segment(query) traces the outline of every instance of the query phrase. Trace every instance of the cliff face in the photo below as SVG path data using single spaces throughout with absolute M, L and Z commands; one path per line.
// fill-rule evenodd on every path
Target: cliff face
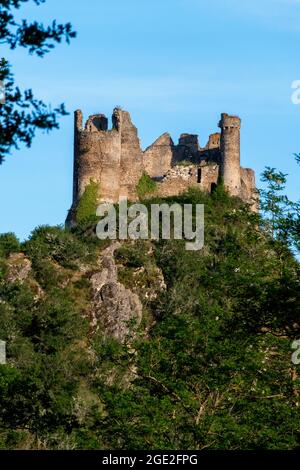
M 130 341 L 134 338 L 134 331 L 140 326 L 142 318 L 142 304 L 137 294 L 126 288 L 118 279 L 118 269 L 115 262 L 114 251 L 122 246 L 118 243 L 114 243 L 101 253 L 99 260 L 99 271 L 93 274 L 90 279 L 92 287 L 93 296 L 91 312 L 93 320 L 91 320 L 96 332 L 100 327 L 108 337 L 114 338 L 122 343 Z

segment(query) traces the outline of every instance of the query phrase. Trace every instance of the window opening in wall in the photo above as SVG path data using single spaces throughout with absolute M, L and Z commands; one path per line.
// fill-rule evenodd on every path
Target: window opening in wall
M 197 183 L 201 183 L 202 175 L 202 171 L 199 167 L 197 174 Z

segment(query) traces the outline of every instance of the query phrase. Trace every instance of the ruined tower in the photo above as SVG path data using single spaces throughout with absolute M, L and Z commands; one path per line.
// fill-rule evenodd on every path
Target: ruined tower
M 73 194 L 73 207 L 75 207 L 83 194 L 85 189 L 91 181 L 99 184 L 99 201 L 117 201 L 120 195 L 132 198 L 136 197 L 135 190 L 142 171 L 142 153 L 136 127 L 132 123 L 129 113 L 117 108 L 113 111 L 112 122 L 112 129 L 108 130 L 108 120 L 103 114 L 91 115 L 83 128 L 83 113 L 79 110 L 75 111 L 74 148 L 74 171 Z
M 219 125 L 221 129 L 220 158 L 220 175 L 223 179 L 224 185 L 231 195 L 239 196 L 241 189 L 241 178 L 240 155 L 240 137 L 241 119 L 236 116 L 231 116 L 223 112 Z
M 113 112 L 111 129 L 108 128 L 108 120 L 102 113 L 90 116 L 84 126 L 82 112 L 79 110 L 75 112 L 74 151 L 73 202 L 67 220 L 68 226 L 76 222 L 76 212 L 78 204 L 88 185 L 92 182 L 97 183 L 98 191 L 96 202 L 118 202 L 119 198 L 124 196 L 133 201 L 138 199 L 138 184 L 145 172 L 156 182 L 155 195 L 164 197 L 178 194 L 193 186 L 205 192 L 213 192 L 222 178 L 229 194 L 239 197 L 257 211 L 257 203 L 253 198 L 255 191 L 255 175 L 253 170 L 240 167 L 240 135 L 241 121 L 239 117 L 222 113 L 219 125 L 221 133 L 211 134 L 205 147 L 200 147 L 198 135 L 182 133 L 176 145 L 170 135 L 166 132 L 143 152 L 141 148 L 137 129 L 132 122 L 129 112 L 116 107 Z

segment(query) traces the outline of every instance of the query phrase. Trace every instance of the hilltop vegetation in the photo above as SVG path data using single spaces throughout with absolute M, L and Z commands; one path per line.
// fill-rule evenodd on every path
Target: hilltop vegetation
M 205 203 L 205 248 L 198 252 L 186 252 L 184 240 L 123 242 L 114 252 L 120 283 L 138 295 L 143 305 L 142 323 L 131 326 L 135 333 L 122 343 L 108 336 L 99 319 L 98 329 L 93 322 L 93 290 L 90 277 L 99 270 L 99 256 L 110 243 L 97 240 L 89 220 L 83 220 L 78 228 L 70 231 L 57 227 L 38 227 L 25 243 L 20 244 L 13 234 L 1 235 L 0 243 L 0 339 L 7 341 L 7 364 L 0 366 L 0 447 L 6 449 L 291 449 L 300 447 L 299 413 L 299 369 L 291 361 L 293 339 L 300 339 L 299 314 L 300 308 L 299 265 L 283 240 L 275 240 L 260 227 L 260 218 L 239 201 L 219 189 L 211 196 L 193 190 L 163 202 Z

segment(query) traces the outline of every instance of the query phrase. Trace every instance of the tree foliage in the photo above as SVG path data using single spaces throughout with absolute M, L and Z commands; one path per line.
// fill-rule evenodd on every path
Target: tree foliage
M 91 304 L 90 275 L 100 268 L 97 262 L 103 243 L 79 231 L 66 231 L 57 227 L 41 227 L 34 231 L 30 239 L 19 248 L 32 262 L 31 273 L 23 282 L 6 281 L 11 262 L 10 252 L 18 248 L 11 234 L 0 239 L 0 260 L 4 268 L 0 273 L 0 337 L 7 342 L 7 365 L 0 366 L 0 447 L 7 449 L 205 449 L 294 449 L 299 447 L 299 370 L 291 361 L 291 344 L 300 334 L 299 265 L 283 240 L 274 241 L 268 232 L 259 228 L 263 225 L 259 215 L 251 213 L 241 202 L 224 194 L 206 195 L 194 189 L 181 196 L 158 200 L 154 202 L 205 204 L 206 236 L 204 249 L 198 252 L 186 252 L 184 240 L 124 242 L 116 254 L 120 280 L 143 299 L 143 321 L 134 341 L 123 345 L 105 335 L 101 328 L 92 334 L 89 325 Z M 157 295 L 153 295 L 158 272 L 162 273 L 165 286 Z
M 144 172 L 139 181 L 137 185 L 137 193 L 139 198 L 142 199 L 148 195 L 149 195 L 154 192 L 156 188 L 156 184 L 154 180 L 145 172 Z
M 260 190 L 260 204 L 262 212 L 264 216 L 263 223 L 265 228 L 275 240 L 279 240 L 299 252 L 300 252 L 300 201 L 296 202 L 291 201 L 284 192 L 287 181 L 287 175 L 273 168 L 267 167 L 262 174 L 262 181 L 266 183 L 266 187 Z M 300 156 L 296 154 L 295 156 L 298 163 L 300 162 Z
M 34 97 L 32 90 L 21 91 L 15 84 L 14 76 L 11 71 L 11 66 L 3 57 L 0 61 L 0 80 L 3 84 L 5 92 L 5 98 L 4 103 L 0 104 L 0 165 L 9 153 L 15 148 L 19 148 L 20 143 L 30 146 L 37 130 L 49 131 L 59 127 L 58 118 L 67 114 L 63 104 L 53 109 L 41 100 Z M 19 47 L 27 49 L 29 53 L 42 57 L 54 48 L 56 44 L 65 39 L 68 43 L 76 35 L 70 23 L 64 24 L 58 24 L 54 20 L 50 26 L 45 26 L 37 21 L 31 22 L 23 20 L 19 23 L 15 17 L 16 11 L 29 0 L 1 0 L 0 5 L 0 43 L 12 49 Z M 46 0 L 33 0 L 37 6 Z

